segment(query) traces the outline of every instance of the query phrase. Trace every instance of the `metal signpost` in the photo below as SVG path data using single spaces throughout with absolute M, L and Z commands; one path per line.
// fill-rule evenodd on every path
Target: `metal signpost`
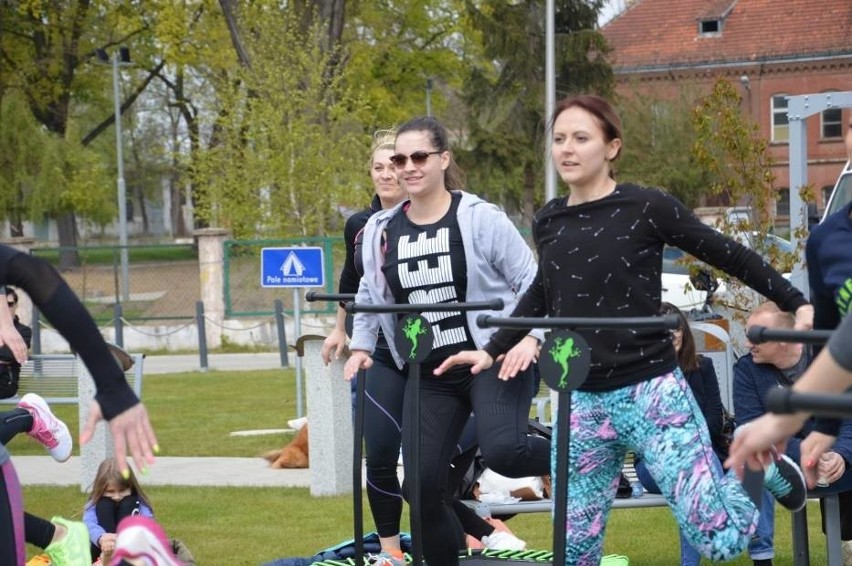
M 294 336 L 297 340 L 301 335 L 301 315 L 299 289 L 309 287 L 325 287 L 324 258 L 323 249 L 319 247 L 282 247 L 280 248 L 261 248 L 261 287 L 293 288 L 293 296 Z M 303 417 L 302 372 L 301 358 L 296 356 L 295 364 L 297 403 L 297 417 Z

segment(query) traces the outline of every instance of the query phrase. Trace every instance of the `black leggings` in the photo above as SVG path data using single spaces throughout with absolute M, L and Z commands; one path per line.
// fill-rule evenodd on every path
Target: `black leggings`
M 0 564 L 14 566 L 23 566 L 25 562 L 25 547 L 24 540 L 23 511 L 21 489 L 16 472 L 8 454 L 3 447 L 0 447 Z
M 364 437 L 366 456 L 367 495 L 377 532 L 382 539 L 399 535 L 402 509 L 402 496 L 397 471 L 401 439 L 401 424 L 406 377 L 407 373 L 397 369 L 387 349 L 377 348 L 373 358 L 373 366 L 366 372 L 364 418 Z
M 533 371 L 529 370 L 508 381 L 499 380 L 497 376 L 499 365 L 495 364 L 491 369 L 474 376 L 466 372 L 452 372 L 437 378 L 431 375 L 431 369 L 424 368 L 421 375 L 420 410 L 420 441 L 421 517 L 424 555 L 427 563 L 451 566 L 458 564 L 458 557 L 465 544 L 462 527 L 452 507 L 452 493 L 447 493 L 450 464 L 458 449 L 458 441 L 472 411 L 476 417 L 476 434 L 486 466 L 507 477 L 543 476 L 550 472 L 550 442 L 545 438 L 528 435 L 529 414 L 533 391 Z M 408 436 L 402 433 L 405 477 L 411 477 Z M 403 423 L 407 423 L 408 404 L 404 403 Z M 408 487 L 407 481 L 403 488 L 407 498 Z M 411 394 L 407 387 L 406 398 Z
M 108 497 L 101 497 L 95 505 L 96 515 L 98 524 L 108 533 L 117 533 L 117 527 L 121 520 L 132 515 L 139 509 L 140 505 L 138 497 L 131 494 L 116 502 L 112 499 Z M 93 562 L 101 555 L 101 548 L 94 543 L 91 545 Z

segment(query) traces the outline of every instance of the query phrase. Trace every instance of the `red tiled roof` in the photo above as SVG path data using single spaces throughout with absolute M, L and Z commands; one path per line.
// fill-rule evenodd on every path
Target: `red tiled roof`
M 668 65 L 752 61 L 822 54 L 852 54 L 852 0 L 637 0 L 630 8 L 603 27 L 602 32 L 613 48 L 612 59 L 616 69 Z M 723 13 L 730 5 L 734 5 L 724 20 L 721 34 L 717 36 L 699 36 L 699 19 Z

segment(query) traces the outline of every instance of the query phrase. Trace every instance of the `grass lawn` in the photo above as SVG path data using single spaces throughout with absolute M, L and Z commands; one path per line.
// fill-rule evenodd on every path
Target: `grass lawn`
M 280 557 L 307 556 L 352 537 L 352 496 L 312 497 L 305 488 L 164 487 L 145 488 L 153 502 L 155 513 L 170 535 L 183 539 L 201 566 L 259 565 Z M 295 387 L 292 369 L 233 373 L 215 372 L 144 376 L 143 397 L 157 433 L 163 456 L 256 456 L 283 443 L 285 436 L 231 437 L 229 432 L 250 429 L 286 428 L 286 420 L 295 416 Z M 675 524 L 668 509 L 613 510 L 607 528 L 605 552 L 628 555 L 632 566 L 678 565 L 679 561 L 678 540 Z M 57 514 L 79 520 L 86 497 L 75 487 L 33 487 L 24 487 L 25 508 L 30 512 L 47 518 Z M 516 515 L 507 524 L 533 548 L 552 549 L 552 534 L 549 514 Z M 776 564 L 793 564 L 789 515 L 781 508 L 776 514 Z M 821 535 L 818 505 L 812 502 L 809 506 L 811 554 L 814 564 L 825 563 L 825 538 Z M 42 455 L 43 448 L 22 435 L 8 444 L 12 455 Z M 68 423 L 75 438 L 79 430 L 76 406 L 56 406 L 56 413 Z M 727 564 L 750 566 L 752 562 L 743 556 Z M 368 517 L 364 530 L 374 528 Z M 368 516 L 368 503 L 364 497 L 364 509 Z

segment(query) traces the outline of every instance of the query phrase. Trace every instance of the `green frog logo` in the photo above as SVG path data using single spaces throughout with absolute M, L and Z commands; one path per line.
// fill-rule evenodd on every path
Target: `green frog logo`
M 416 359 L 417 353 L 417 349 L 419 342 L 419 336 L 427 333 L 428 331 L 423 325 L 423 318 L 419 317 L 407 319 L 403 329 L 404 336 L 408 339 L 411 344 L 411 349 L 409 355 L 409 359 Z
M 549 350 L 549 354 L 562 370 L 559 380 L 559 387 L 563 388 L 567 387 L 567 379 L 570 372 L 569 362 L 572 358 L 576 358 L 582 354 L 581 350 L 574 345 L 574 339 L 571 337 L 556 337 L 554 341 L 554 346 Z
M 852 309 L 852 278 L 849 278 L 841 285 L 836 294 L 835 299 L 836 304 L 841 317 L 845 316 L 850 313 L 850 309 Z

